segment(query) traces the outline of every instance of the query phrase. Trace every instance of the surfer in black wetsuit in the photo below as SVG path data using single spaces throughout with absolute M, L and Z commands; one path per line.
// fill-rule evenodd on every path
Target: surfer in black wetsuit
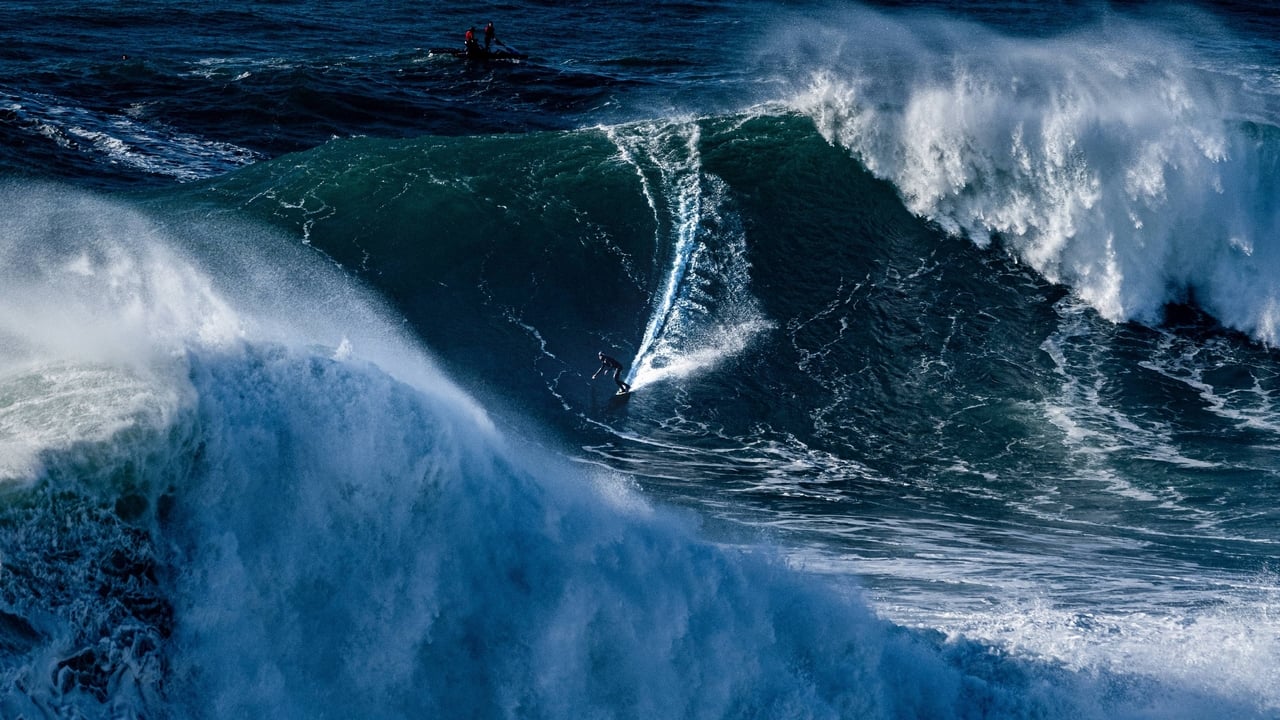
M 489 52 L 491 44 L 496 40 L 496 32 L 493 23 L 489 21 L 484 31 L 484 49 Z
M 598 357 L 602 365 L 592 376 L 593 381 L 602 371 L 613 370 L 613 378 L 617 384 L 621 393 L 625 393 L 630 391 L 630 385 L 622 381 L 620 377 L 623 367 L 619 361 L 599 351 Z

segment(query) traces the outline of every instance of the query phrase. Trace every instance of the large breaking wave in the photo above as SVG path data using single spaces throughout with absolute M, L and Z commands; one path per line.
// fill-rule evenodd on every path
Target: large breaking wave
M 10 485 L 3 526 L 6 649 L 1 700 L 7 713 L 35 716 L 180 714 L 199 717 L 340 715 L 510 717 L 972 717 L 1197 717 L 1231 703 L 1204 689 L 1166 687 L 1156 680 L 1006 658 L 979 644 L 902 630 L 872 616 L 855 591 L 789 568 L 764 546 L 715 543 L 686 515 L 651 504 L 619 478 L 582 471 L 498 430 L 399 330 L 393 317 L 322 258 L 256 229 L 127 205 L 57 189 L 6 188 L 5 257 L 27 257 L 25 280 L 4 286 L 4 464 Z
M 1280 135 L 1250 79 L 1230 74 L 1201 48 L 1144 24 L 1119 18 L 1051 38 L 1012 38 L 964 23 L 849 13 L 829 22 L 824 38 L 837 50 L 833 59 L 812 62 L 807 88 L 794 99 L 794 106 L 812 118 L 827 140 L 846 148 L 873 173 L 893 183 L 912 212 L 984 245 L 995 239 L 1052 281 L 1065 283 L 1106 318 L 1159 323 L 1166 303 L 1195 301 L 1223 323 L 1273 346 L 1280 341 L 1280 245 L 1280 207 L 1275 180 L 1280 164 Z M 1190 36 L 1212 37 L 1219 32 L 1208 17 L 1194 16 L 1184 22 L 1199 23 Z M 1252 67 L 1248 58 L 1233 58 L 1226 68 Z M 856 44 L 845 42 L 853 29 L 867 29 Z

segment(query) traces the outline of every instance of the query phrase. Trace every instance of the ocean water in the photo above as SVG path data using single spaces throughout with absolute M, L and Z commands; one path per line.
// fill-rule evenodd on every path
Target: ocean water
M 1280 718 L 1280 16 L 1252 3 L 635 1 L 450 5 L 309 0 L 96 3 L 0 2 L 0 718 L 60 718 Z M 485 64 L 430 53 L 489 21 L 526 62 Z M 621 358 L 636 393 L 619 400 L 609 379 L 591 380 L 599 350 Z

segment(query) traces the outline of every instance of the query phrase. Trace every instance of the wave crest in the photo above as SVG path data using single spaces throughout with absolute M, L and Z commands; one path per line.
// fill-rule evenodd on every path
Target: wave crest
M 886 34 L 882 44 L 845 52 L 837 62 L 812 73 L 806 90 L 794 98 L 794 106 L 811 117 L 826 140 L 847 149 L 874 174 L 893 183 L 912 212 L 985 246 L 995 239 L 1052 281 L 1064 283 L 1109 320 L 1159 322 L 1165 304 L 1193 299 L 1224 323 L 1271 345 L 1280 340 L 1277 308 L 1280 250 L 1273 247 L 1280 221 L 1275 183 L 1280 137 L 1275 128 L 1243 119 L 1256 111 L 1239 81 L 1209 70 L 1187 43 L 1119 19 L 1080 36 L 1015 40 L 969 26 L 904 26 Z M 918 42 L 922 35 L 936 40 L 928 49 Z

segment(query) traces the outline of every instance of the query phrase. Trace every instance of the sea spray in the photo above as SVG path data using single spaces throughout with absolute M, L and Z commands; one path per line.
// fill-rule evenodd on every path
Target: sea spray
M 690 516 L 651 504 L 608 477 L 591 475 L 529 447 L 480 431 L 444 397 L 427 397 L 368 366 L 267 348 L 247 348 L 244 353 L 204 356 L 193 363 L 205 441 L 197 480 L 178 501 L 172 539 L 178 544 L 176 674 L 179 704 L 193 716 L 273 715 L 308 718 L 324 712 L 348 715 L 565 718 L 578 716 L 732 718 L 762 716 L 820 718 L 971 717 L 976 707 L 991 718 L 1194 718 L 1214 707 L 1253 717 L 1254 709 L 1206 689 L 1190 691 L 1088 665 L 1068 670 L 1049 661 L 1024 661 L 967 640 L 895 628 L 871 614 L 855 590 L 788 568 L 766 547 L 718 545 L 702 537 Z
M 25 711 L 38 706 L 139 717 L 169 709 L 191 716 L 344 714 L 498 716 L 529 712 L 553 718 L 632 707 L 634 716 L 883 715 L 886 699 L 878 678 L 883 626 L 858 604 L 797 576 L 759 552 L 726 552 L 698 538 L 688 519 L 595 489 L 589 478 L 525 445 L 509 445 L 431 365 L 394 353 L 395 332 L 379 328 L 378 309 L 331 308 L 321 320 L 290 316 L 324 298 L 359 299 L 324 261 L 258 234 L 249 242 L 207 248 L 148 221 L 146 213 L 87 195 L 49 189 L 9 191 L 44 234 L 9 233 L 4 246 L 11 255 L 38 239 L 51 257 L 49 275 L 19 288 L 27 309 L 47 318 L 62 304 L 58 332 L 8 319 L 24 368 L 84 362 L 135 373 L 140 391 L 177 398 L 168 414 L 131 415 L 124 427 L 76 447 L 39 447 L 44 458 L 86 457 L 81 463 L 54 462 L 29 479 L 80 507 L 115 506 L 116 514 L 9 509 L 5 560 L 29 571 L 7 577 L 10 612 L 37 613 L 13 598 L 44 597 L 46 635 L 33 628 L 27 657 L 40 663 L 9 675 L 5 706 Z M 59 571 L 70 559 L 30 557 L 16 544 L 46 524 L 81 526 L 79 557 L 108 557 L 126 578 L 148 578 L 134 591 L 95 582 L 96 559 L 80 574 Z M 130 612 L 126 626 L 140 630 L 93 640 L 92 631 L 116 617 L 117 595 L 139 590 L 162 608 L 156 616 Z M 127 335 L 131 353 L 66 340 L 97 325 Z M 360 353 L 420 366 L 397 379 Z M 46 581 L 64 583 L 61 603 L 39 588 Z M 112 452 L 137 446 L 139 437 L 150 437 L 150 453 Z M 316 342 L 338 336 L 344 340 L 337 349 Z M 286 264 L 296 276 L 283 282 L 278 272 Z M 66 669 L 49 676 L 43 663 Z
M 826 139 L 846 148 L 874 174 L 893 183 L 911 211 L 984 246 L 995 239 L 1053 281 L 1063 283 L 1110 320 L 1160 321 L 1165 303 L 1194 300 L 1224 323 L 1271 345 L 1280 340 L 1277 318 L 1280 212 L 1273 180 L 1280 162 L 1280 136 L 1275 127 L 1246 120 L 1257 109 L 1229 76 L 1208 72 L 1188 43 L 1120 18 L 1092 30 L 1055 38 L 1017 39 L 961 23 L 848 15 L 847 24 L 871 22 L 892 28 L 813 67 L 806 90 L 795 97 L 794 106 L 811 117 Z M 893 58 L 895 73 L 879 72 L 886 58 Z
M 41 239 L 72 259 L 97 246 L 131 260 L 141 291 L 111 293 L 113 275 L 77 260 L 71 280 L 98 286 L 102 307 L 88 319 L 131 331 L 133 352 L 98 354 L 11 319 L 5 331 L 21 339 L 23 367 L 89 362 L 137 377 L 138 390 L 173 399 L 170 413 L 130 415 L 132 425 L 91 442 L 40 450 L 47 462 L 32 480 L 39 492 L 5 504 L 2 544 L 10 664 L 3 669 L 3 707 L 21 714 L 220 717 L 270 714 L 281 717 L 351 716 L 564 717 L 969 717 L 977 706 L 989 717 L 1144 717 L 1154 704 L 1163 717 L 1191 717 L 1231 700 L 995 656 L 985 647 L 894 627 L 874 616 L 847 581 L 839 586 L 788 567 L 767 547 L 720 545 L 701 535 L 696 521 L 497 430 L 425 358 L 399 342 L 392 320 L 321 257 L 257 230 L 210 246 L 182 233 L 181 211 L 157 225 L 135 207 L 45 188 L 9 193 L 36 218 L 72 220 Z M 93 292 L 43 293 L 39 284 L 23 289 L 30 309 L 87 303 Z M 78 543 L 67 552 L 32 552 L 61 540 Z M 206 333 L 214 307 L 226 333 Z M 10 234 L 4 241 L 10 251 L 31 238 Z
M 772 326 L 762 315 L 750 290 L 750 265 L 746 258 L 746 236 L 731 206 L 729 187 L 719 178 L 703 170 L 700 146 L 702 138 L 701 125 L 697 122 L 640 123 L 604 129 L 608 137 L 617 145 L 621 158 L 636 169 L 642 192 L 654 214 L 656 257 L 666 265 L 658 268 L 649 317 L 627 379 L 635 387 L 672 377 L 705 371 L 743 351 L 755 334 Z
M 439 377 L 429 360 L 398 340 L 394 323 L 379 319 L 380 305 L 325 263 L 255 228 L 228 222 L 196 228 L 173 209 L 163 212 L 56 186 L 10 184 L 0 189 L 7 210 L 0 222 L 0 251 L 5 277 L 0 299 L 0 480 L 4 483 L 0 515 L 0 555 L 7 661 L 0 671 L 0 707 L 6 716 L 34 716 L 36 706 L 56 707 L 69 714 L 95 714 L 107 707 L 117 717 L 147 716 L 163 700 L 168 683 L 165 639 L 173 631 L 171 558 L 165 555 L 168 510 L 193 481 L 207 444 L 198 412 L 200 392 L 190 379 L 195 359 L 243 352 L 257 342 L 340 357 L 356 348 L 411 381 Z M 475 432 L 487 432 L 485 415 L 446 382 L 419 391 L 454 395 L 454 412 L 470 416 Z M 310 308 L 334 303 L 321 318 Z

